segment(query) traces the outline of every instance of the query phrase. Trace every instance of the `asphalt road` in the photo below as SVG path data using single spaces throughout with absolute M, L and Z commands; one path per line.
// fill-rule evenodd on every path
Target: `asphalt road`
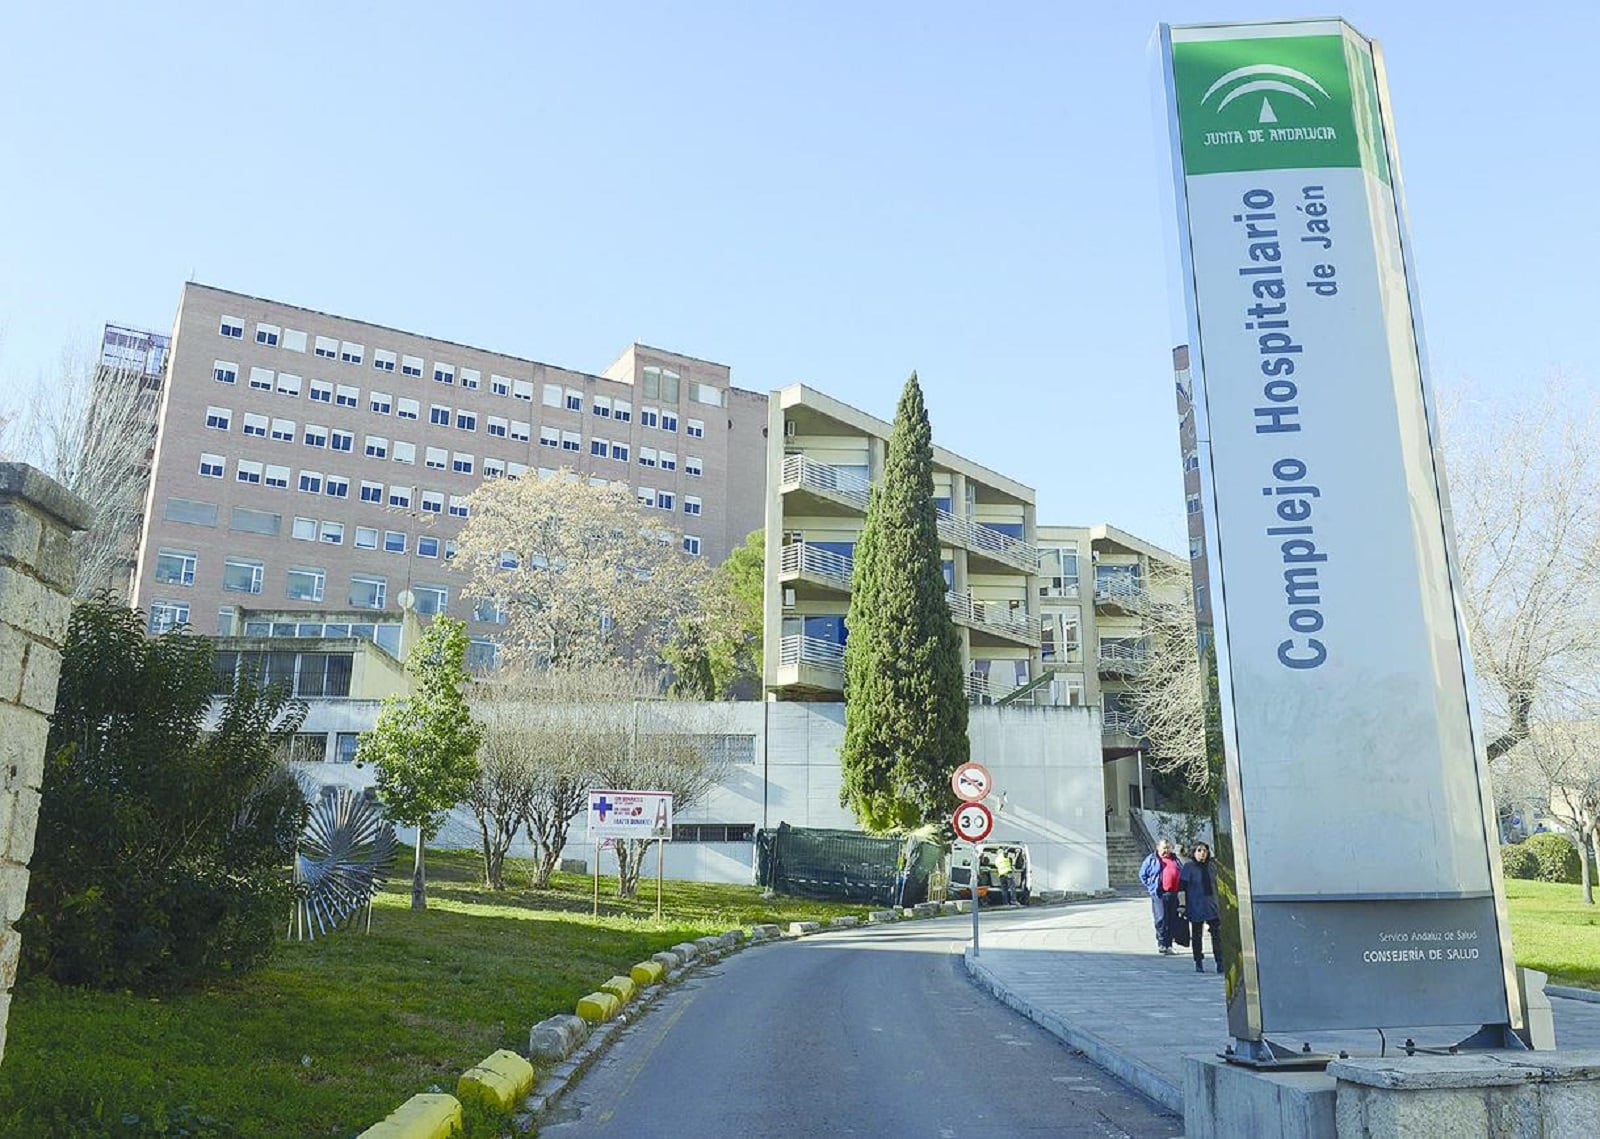
M 626 1030 L 545 1118 L 538 1133 L 546 1139 L 596 1136 L 635 1139 L 868 1135 L 883 1139 L 927 1136 L 936 1139 L 1004 1139 L 1015 1136 L 1174 1137 L 1182 1133 L 1182 1121 L 1125 1087 L 1032 1023 L 973 987 L 953 951 L 970 936 L 970 918 L 949 918 L 894 927 L 830 934 L 745 951 L 698 971 L 673 987 Z M 1038 921 L 1038 911 L 984 914 L 985 924 Z

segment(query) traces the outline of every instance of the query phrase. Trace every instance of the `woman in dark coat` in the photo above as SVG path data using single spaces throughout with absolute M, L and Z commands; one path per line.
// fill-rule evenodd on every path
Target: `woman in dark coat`
M 1186 916 L 1190 926 L 1192 951 L 1197 972 L 1204 972 L 1202 944 L 1202 933 L 1209 926 L 1213 953 L 1218 973 L 1222 972 L 1222 955 L 1218 937 L 1220 926 L 1220 913 L 1217 896 L 1215 866 L 1211 859 L 1209 846 L 1205 842 L 1195 843 L 1190 860 L 1184 863 L 1181 870 L 1181 888 L 1184 892 Z

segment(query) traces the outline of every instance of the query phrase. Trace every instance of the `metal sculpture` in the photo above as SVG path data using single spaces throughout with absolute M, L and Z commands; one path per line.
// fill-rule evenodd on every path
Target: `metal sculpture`
M 298 940 L 308 940 L 354 924 L 364 909 L 368 933 L 371 927 L 372 898 L 382 888 L 396 856 L 397 844 L 393 826 L 385 820 L 379 804 L 348 788 L 342 788 L 322 796 L 314 804 L 296 850 L 294 861 L 295 906 L 288 935 Z

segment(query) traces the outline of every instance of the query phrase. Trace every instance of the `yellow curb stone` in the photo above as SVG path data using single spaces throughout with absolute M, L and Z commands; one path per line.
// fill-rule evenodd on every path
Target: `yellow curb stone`
M 599 986 L 601 991 L 610 993 L 617 998 L 621 1004 L 627 1004 L 634 995 L 636 987 L 630 977 L 618 975 L 610 978 Z
M 641 988 L 661 981 L 664 975 L 664 968 L 658 961 L 646 961 L 633 966 L 629 973 L 633 982 Z
M 462 1129 L 462 1110 L 459 1101 L 449 1094 L 425 1093 L 415 1095 L 384 1120 L 363 1131 L 357 1139 L 448 1139 Z
M 457 1097 L 462 1101 L 476 1100 L 499 1111 L 511 1111 L 532 1089 L 534 1078 L 533 1066 L 525 1059 L 511 1050 L 500 1049 L 461 1075 L 458 1082 Z
M 621 1003 L 614 994 L 602 991 L 590 994 L 577 1002 L 576 1013 L 582 1019 L 590 1023 L 599 1023 L 613 1019 L 620 1009 Z

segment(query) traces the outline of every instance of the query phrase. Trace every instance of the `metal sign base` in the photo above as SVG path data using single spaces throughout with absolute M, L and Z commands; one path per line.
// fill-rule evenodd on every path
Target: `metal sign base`
M 1321 1070 L 1338 1057 L 1332 1053 L 1312 1052 L 1307 1044 L 1297 1051 L 1267 1039 L 1249 1040 L 1236 1037 L 1220 1055 L 1227 1063 L 1260 1070 Z

